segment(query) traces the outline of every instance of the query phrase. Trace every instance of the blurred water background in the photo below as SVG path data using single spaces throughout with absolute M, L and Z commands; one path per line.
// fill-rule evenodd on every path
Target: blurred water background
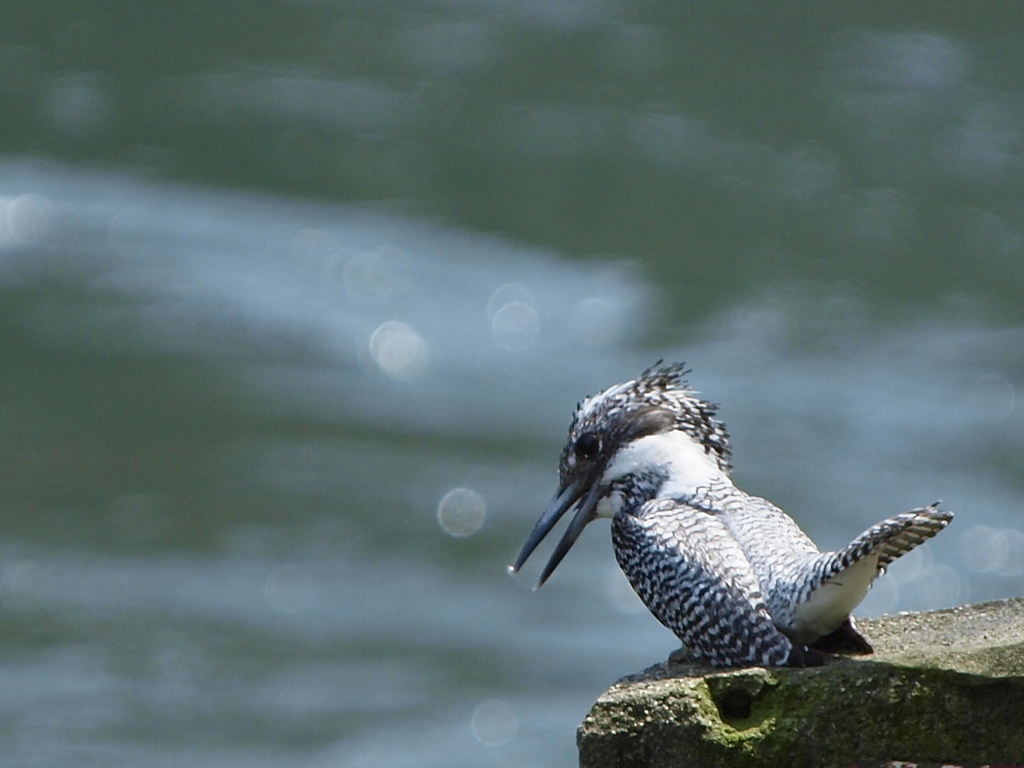
M 635 599 L 613 562 L 606 525 L 594 524 L 542 592 L 530 592 L 539 564 L 515 580 L 504 571 L 556 484 L 557 457 L 575 402 L 664 358 L 690 362 L 692 384 L 718 403 L 734 437 L 737 483 L 787 509 L 822 547 L 838 547 L 879 518 L 940 499 L 959 514 L 952 529 L 895 565 L 861 607 L 862 616 L 1024 594 L 1024 302 L 1024 20 L 1019 3 L 711 4 L 593 0 L 458 2 L 5 2 L 0 14 L 0 764 L 16 766 L 572 766 L 575 728 L 594 698 L 619 677 L 663 659 L 677 644 Z

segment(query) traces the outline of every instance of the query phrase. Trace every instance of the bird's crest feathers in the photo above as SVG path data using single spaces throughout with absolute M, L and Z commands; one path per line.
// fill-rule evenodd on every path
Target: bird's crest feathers
M 589 432 L 604 436 L 606 445 L 628 438 L 634 430 L 637 422 L 656 412 L 671 418 L 671 427 L 684 431 L 701 444 L 724 472 L 731 470 L 729 437 L 724 426 L 717 416 L 718 406 L 698 398 L 696 391 L 689 388 L 685 378 L 690 371 L 683 362 L 664 365 L 660 359 L 635 379 L 614 386 L 578 404 L 562 459 L 563 470 L 573 461 L 573 447 L 580 436 Z

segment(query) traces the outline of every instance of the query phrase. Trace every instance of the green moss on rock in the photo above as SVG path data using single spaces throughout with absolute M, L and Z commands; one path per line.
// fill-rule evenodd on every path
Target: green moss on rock
M 581 768 L 696 766 L 709 768 L 739 766 L 847 766 L 859 762 L 897 760 L 1024 765 L 1024 600 L 1017 599 L 862 621 L 857 625 L 876 647 L 875 655 L 860 657 L 836 657 L 825 667 L 806 669 L 761 669 L 717 671 L 691 664 L 662 664 L 619 682 L 599 698 L 578 731 Z

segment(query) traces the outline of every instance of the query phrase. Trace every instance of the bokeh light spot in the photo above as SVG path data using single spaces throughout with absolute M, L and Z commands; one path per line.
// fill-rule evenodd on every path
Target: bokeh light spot
M 371 336 L 369 342 L 370 353 L 373 360 L 384 373 L 393 379 L 406 382 L 413 381 L 422 375 L 429 361 L 429 345 L 410 325 L 396 321 L 387 321 L 378 327 Z
M 1005 419 L 1013 410 L 1015 402 L 1015 389 L 1009 380 L 999 374 L 982 374 L 976 378 L 970 387 L 968 397 L 974 411 L 980 417 L 993 420 Z
M 482 702 L 475 708 L 471 720 L 471 729 L 475 739 L 488 746 L 500 746 L 512 740 L 516 735 L 519 724 L 519 719 L 515 710 L 509 702 L 501 699 L 489 699 Z
M 515 301 L 504 305 L 496 312 L 492 321 L 492 333 L 495 340 L 503 346 L 509 349 L 524 349 L 530 347 L 536 340 L 539 334 L 539 318 L 535 309 L 527 303 Z
M 18 197 L 9 202 L 6 207 L 6 230 L 12 238 L 23 243 L 33 243 L 41 241 L 49 235 L 53 222 L 52 206 L 48 200 L 37 195 L 27 194 Z
M 476 533 L 482 526 L 486 518 L 486 504 L 482 496 L 473 490 L 462 487 L 458 487 L 448 492 L 439 502 L 437 510 L 437 521 L 441 528 L 447 533 L 455 537 L 465 537 Z
M 500 286 L 492 292 L 487 303 L 487 314 L 492 323 L 496 315 L 505 305 L 515 302 L 532 305 L 533 298 L 530 292 L 522 285 L 515 283 L 508 283 Z

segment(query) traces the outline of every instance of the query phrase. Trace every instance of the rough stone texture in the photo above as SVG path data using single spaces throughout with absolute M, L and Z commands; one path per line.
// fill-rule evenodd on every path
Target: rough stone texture
M 894 760 L 1024 766 L 1024 598 L 923 613 L 903 614 L 858 622 L 858 627 L 877 649 L 873 656 L 835 657 L 824 667 L 805 669 L 756 668 L 732 671 L 718 671 L 692 664 L 663 663 L 617 683 L 599 698 L 577 732 L 581 768 L 670 767 L 842 766 Z

